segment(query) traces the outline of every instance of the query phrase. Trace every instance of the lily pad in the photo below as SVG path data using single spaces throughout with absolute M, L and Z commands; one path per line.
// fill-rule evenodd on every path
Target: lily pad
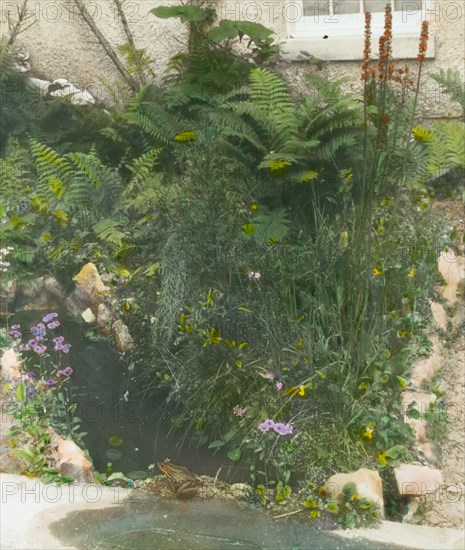
M 111 460 L 116 460 L 121 459 L 122 455 L 123 454 L 119 451 L 115 449 L 108 449 L 105 453 L 106 457 L 110 459 Z
M 148 476 L 148 472 L 144 471 L 132 471 L 127 474 L 127 478 L 134 480 L 139 480 L 146 479 Z
M 119 436 L 115 435 L 111 436 L 110 436 L 108 440 L 109 444 L 113 446 L 119 446 L 123 443 L 123 439 Z

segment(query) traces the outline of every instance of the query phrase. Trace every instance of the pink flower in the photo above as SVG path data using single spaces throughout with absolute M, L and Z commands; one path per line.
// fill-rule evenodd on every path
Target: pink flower
M 240 417 L 244 416 L 245 412 L 246 412 L 246 408 L 242 408 L 238 406 L 235 406 L 233 409 L 233 414 Z
M 268 380 L 272 380 L 276 377 L 275 376 L 273 373 L 269 372 L 267 372 L 265 376 Z
M 281 390 L 283 387 L 283 383 L 281 382 L 277 382 L 276 384 L 276 388 L 277 390 Z

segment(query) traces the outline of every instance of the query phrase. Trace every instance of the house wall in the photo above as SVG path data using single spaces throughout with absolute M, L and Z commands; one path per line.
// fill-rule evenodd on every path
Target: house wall
M 28 0 L 28 18 L 24 26 L 35 23 L 19 35 L 18 42 L 29 52 L 33 75 L 47 79 L 67 78 L 81 88 L 87 88 L 96 98 L 109 99 L 111 95 L 107 86 L 101 82 L 116 83 L 120 80 L 119 74 L 86 24 L 80 17 L 72 0 Z M 178 19 L 162 20 L 149 13 L 152 8 L 161 5 L 174 5 L 181 3 L 176 0 L 125 0 L 124 8 L 137 48 L 146 48 L 153 61 L 153 68 L 157 76 L 161 76 L 167 61 L 173 54 L 182 49 L 186 38 L 186 28 Z M 430 22 L 431 35 L 435 41 L 435 58 L 426 60 L 424 67 L 425 73 L 438 71 L 441 67 L 459 70 L 465 80 L 465 2 L 461 0 L 431 0 L 427 9 Z M 288 31 L 284 0 L 210 0 L 211 4 L 215 5 L 220 19 L 246 19 L 259 22 L 273 29 L 280 40 L 285 39 Z M 332 78 L 347 78 L 346 86 L 355 92 L 361 89 L 358 61 L 325 62 L 316 67 L 300 62 L 281 62 L 275 67 L 298 90 L 305 89 L 304 75 L 309 71 L 317 71 Z M 424 115 L 431 118 L 455 117 L 460 116 L 460 107 L 452 101 L 432 79 L 424 77 L 420 92 L 420 107 Z M 87 6 L 104 34 L 115 50 L 119 44 L 127 42 L 122 25 L 115 11 L 112 0 L 85 0 Z M 17 19 L 16 10 L 23 0 L 3 0 L 1 6 L 2 30 Z M 414 70 L 416 62 L 407 62 Z M 400 67 L 406 63 L 399 62 Z

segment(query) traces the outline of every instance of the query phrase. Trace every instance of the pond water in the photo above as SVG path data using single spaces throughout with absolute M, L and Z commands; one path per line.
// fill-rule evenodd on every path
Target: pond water
M 372 541 L 340 539 L 337 535 L 316 529 L 310 522 L 300 523 L 286 519 L 277 520 L 259 510 L 246 509 L 235 502 L 227 501 L 188 502 L 164 501 L 145 495 L 142 500 L 126 501 L 120 506 L 90 511 L 72 511 L 64 519 L 51 524 L 50 529 L 54 536 L 64 543 L 83 550 L 94 549 L 144 550 L 153 549 L 176 550 L 180 549 L 219 550 L 233 548 L 259 549 L 320 550 L 394 550 L 401 547 L 381 544 Z
M 214 455 L 204 447 L 182 445 L 181 433 L 171 432 L 170 412 L 165 403 L 148 398 L 142 405 L 140 395 L 136 393 L 128 362 L 115 351 L 112 339 L 103 339 L 91 325 L 66 318 L 66 313 L 58 310 L 61 326 L 53 331 L 55 335 L 61 334 L 72 346 L 67 358 L 74 371 L 70 381 L 70 390 L 72 401 L 77 403 L 76 415 L 81 419 L 81 430 L 88 433 L 83 439 L 98 472 L 106 472 L 110 462 L 112 472 L 122 472 L 128 477 L 135 478 L 147 476 L 149 465 L 166 458 L 186 466 L 200 474 L 213 475 L 222 467 L 221 478 L 230 481 L 247 481 L 248 471 L 239 471 L 225 456 Z M 39 321 L 46 312 L 40 311 L 19 311 L 10 318 L 10 324 L 19 323 L 25 328 L 24 333 L 28 335 L 28 328 Z

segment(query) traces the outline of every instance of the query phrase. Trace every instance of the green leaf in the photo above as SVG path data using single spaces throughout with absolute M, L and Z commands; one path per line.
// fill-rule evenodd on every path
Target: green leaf
M 17 387 L 15 391 L 15 399 L 19 402 L 21 402 L 25 400 L 26 396 L 26 388 L 24 383 L 20 382 Z
M 198 6 L 189 5 L 185 6 L 177 5 L 179 6 L 160 6 L 149 11 L 151 13 L 160 18 L 165 18 L 179 17 L 182 22 L 203 22 L 209 17 L 209 13 Z
M 242 230 L 247 236 L 251 236 L 255 232 L 255 228 L 256 229 L 254 224 L 246 224 L 242 226 Z
M 235 461 L 239 460 L 241 456 L 241 453 L 239 447 L 228 452 L 227 455 L 230 460 Z
M 421 418 L 421 413 L 416 409 L 409 409 L 406 414 L 407 414 L 408 417 L 413 419 L 418 420 Z
M 208 32 L 207 36 L 212 42 L 218 43 L 224 40 L 237 38 L 239 31 L 234 21 L 226 20 L 222 20 L 218 26 L 212 29 Z
M 403 389 L 405 389 L 407 385 L 407 380 L 399 376 L 396 377 L 398 382 L 402 388 Z
M 385 456 L 394 460 L 404 453 L 405 449 L 406 448 L 402 445 L 396 445 L 384 452 Z
M 234 436 L 235 435 L 235 431 L 234 430 L 230 430 L 229 432 L 224 435 L 223 440 L 226 442 L 230 441 Z
M 210 449 L 213 448 L 217 448 L 221 447 L 225 445 L 225 442 L 221 440 L 216 440 L 212 442 L 208 445 L 209 450 Z

